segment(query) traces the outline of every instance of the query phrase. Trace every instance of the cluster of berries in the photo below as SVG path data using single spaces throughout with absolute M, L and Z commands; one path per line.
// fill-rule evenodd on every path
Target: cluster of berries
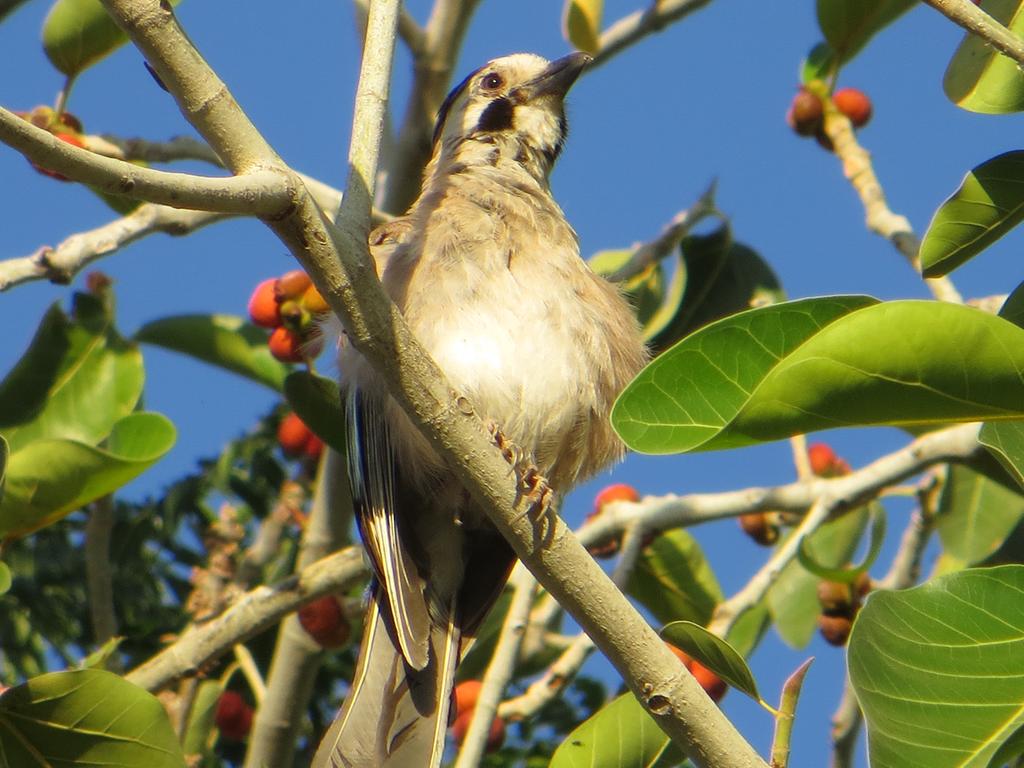
M 278 427 L 277 436 L 278 443 L 286 457 L 294 459 L 304 457 L 315 461 L 320 458 L 323 448 L 323 443 L 301 419 L 296 413 L 289 413 L 283 418 Z
M 832 142 L 824 131 L 824 106 L 820 95 L 802 85 L 791 103 L 786 115 L 786 122 L 798 135 L 808 137 L 813 136 L 822 147 L 829 151 L 833 149 Z M 856 88 L 842 88 L 831 94 L 831 100 L 838 111 L 847 117 L 855 128 L 860 128 L 870 120 L 872 113 L 872 103 L 865 93 Z
M 329 307 L 306 273 L 301 270 L 292 270 L 278 277 L 265 280 L 258 285 L 250 298 L 248 306 L 249 316 L 254 324 L 273 330 L 268 343 L 272 355 L 283 362 L 295 363 L 307 361 L 317 356 L 321 350 L 323 341 L 318 321 L 329 312 Z
M 830 644 L 836 646 L 844 646 L 852 628 L 853 621 L 864 599 L 872 588 L 871 580 L 867 573 L 862 572 L 853 583 L 823 581 L 819 583 L 817 593 L 822 612 L 818 619 L 818 627 L 824 639 Z

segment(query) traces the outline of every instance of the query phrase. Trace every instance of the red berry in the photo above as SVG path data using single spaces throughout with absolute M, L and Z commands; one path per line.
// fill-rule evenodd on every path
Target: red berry
M 838 457 L 830 446 L 824 443 L 813 443 L 808 448 L 808 458 L 813 473 L 818 476 L 825 477 L 835 477 L 850 474 L 850 465 L 844 460 Z
M 282 420 L 278 427 L 277 436 L 278 442 L 286 456 L 296 457 L 304 453 L 311 438 L 316 437 L 296 413 L 289 413 Z
M 314 434 L 312 434 L 304 446 L 303 451 L 305 456 L 313 460 L 318 460 L 323 450 L 324 444 L 321 439 Z
M 505 725 L 502 719 L 495 717 L 491 723 L 486 746 L 486 752 L 492 752 L 501 747 L 505 738 Z M 462 744 L 468 731 L 472 717 L 472 708 L 457 716 L 452 727 L 454 740 L 458 746 Z
M 846 616 L 831 616 L 822 614 L 818 618 L 818 623 L 819 629 L 825 641 L 834 646 L 840 647 L 845 645 L 850 633 L 852 626 L 852 620 Z
M 277 359 L 283 362 L 296 363 L 304 361 L 302 339 L 284 326 L 274 330 L 269 339 L 268 344 L 272 355 Z
M 799 136 L 813 136 L 821 124 L 823 112 L 822 102 L 818 96 L 802 88 L 794 96 L 786 116 L 787 123 Z
M 275 283 L 275 292 L 279 301 L 284 301 L 290 299 L 299 299 L 311 285 L 311 281 L 307 274 L 301 270 L 292 270 L 280 276 Z
M 224 739 L 232 741 L 243 741 L 250 732 L 253 715 L 252 708 L 237 691 L 226 690 L 221 695 L 217 705 L 215 716 L 215 723 Z
M 259 283 L 249 299 L 248 308 L 250 319 L 257 325 L 269 328 L 278 328 L 281 324 L 280 306 L 275 296 L 274 287 L 277 279 L 271 278 Z
M 870 120 L 872 113 L 872 103 L 866 94 L 856 88 L 844 88 L 835 92 L 832 97 L 833 102 L 838 110 L 850 120 L 854 127 L 862 127 Z
M 481 681 L 475 680 L 467 680 L 460 683 L 455 687 L 454 694 L 454 704 L 456 717 L 470 712 L 476 704 L 482 685 Z
M 594 503 L 594 512 L 599 512 L 602 507 L 607 504 L 616 501 L 625 501 L 636 502 L 640 500 L 640 495 L 636 489 L 629 485 L 624 483 L 617 483 L 606 487 L 596 495 Z
M 350 626 L 338 602 L 333 596 L 328 595 L 303 606 L 298 612 L 298 622 L 313 639 L 324 648 L 337 648 L 346 644 L 350 636 Z
M 739 516 L 738 522 L 743 531 L 754 541 L 763 546 L 771 546 L 779 537 L 779 528 L 771 521 L 766 513 L 750 513 Z
M 720 677 L 716 673 L 695 660 L 692 665 L 691 672 L 694 677 L 713 701 L 718 702 L 723 698 L 728 689 L 728 684 Z

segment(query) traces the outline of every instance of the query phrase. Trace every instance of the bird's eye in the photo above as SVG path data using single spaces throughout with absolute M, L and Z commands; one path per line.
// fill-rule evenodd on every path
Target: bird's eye
M 486 74 L 482 79 L 481 82 L 482 87 L 489 90 L 498 90 L 504 83 L 502 76 L 494 72 Z

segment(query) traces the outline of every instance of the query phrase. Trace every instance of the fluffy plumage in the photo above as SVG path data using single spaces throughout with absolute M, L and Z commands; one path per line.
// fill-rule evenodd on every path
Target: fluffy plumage
M 456 87 L 441 108 L 422 193 L 406 215 L 370 236 L 386 290 L 453 386 L 531 458 L 556 492 L 563 492 L 622 456 L 623 449 L 607 419 L 614 398 L 647 359 L 632 311 L 616 289 L 592 273 L 580 257 L 577 238 L 549 191 L 548 174 L 564 143 L 567 127 L 562 100 L 588 59 L 578 53 L 550 63 L 532 54 L 518 54 L 491 61 Z M 349 462 L 360 530 L 376 577 L 355 682 L 338 717 L 321 744 L 313 765 L 352 768 L 428 768 L 440 764 L 455 668 L 466 639 L 471 637 L 502 589 L 515 556 L 390 395 L 373 370 L 353 348 L 343 348 L 340 361 L 351 432 Z

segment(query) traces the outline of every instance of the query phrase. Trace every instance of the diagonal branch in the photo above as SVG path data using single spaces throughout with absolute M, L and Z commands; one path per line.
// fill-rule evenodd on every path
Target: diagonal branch
M 970 0 L 924 0 L 924 2 L 969 32 L 977 35 L 986 41 L 994 48 L 1015 61 L 1019 66 L 1024 67 L 1024 41 L 1010 30 L 1000 23 Z
M 599 37 L 599 48 L 588 71 L 599 66 L 649 35 L 659 32 L 669 25 L 708 5 L 712 0 L 652 0 L 651 7 L 634 12 L 613 23 Z

